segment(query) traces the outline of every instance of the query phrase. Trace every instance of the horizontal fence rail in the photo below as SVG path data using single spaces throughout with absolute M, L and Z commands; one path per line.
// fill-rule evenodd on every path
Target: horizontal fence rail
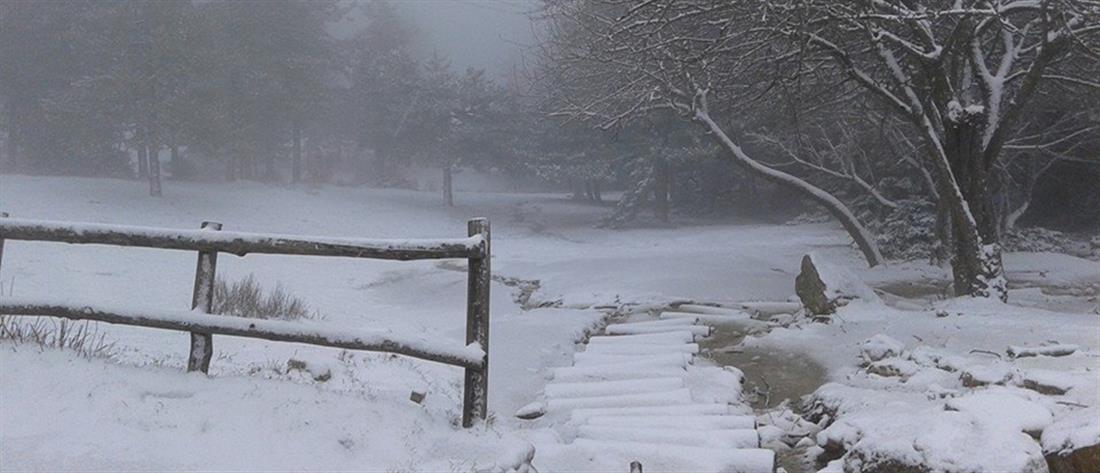
M 490 267 L 490 227 L 487 219 L 473 219 L 468 222 L 468 237 L 448 239 L 350 239 L 223 231 L 220 222 L 204 222 L 199 231 L 120 225 L 15 219 L 0 211 L 0 264 L 4 256 L 4 240 L 15 240 L 107 245 L 197 251 L 198 256 L 190 311 L 110 307 L 59 300 L 0 297 L 0 315 L 48 316 L 189 332 L 191 339 L 187 370 L 208 372 L 213 350 L 212 335 L 225 335 L 357 350 L 394 353 L 465 368 L 461 424 L 466 428 L 487 417 Z M 287 255 L 344 257 L 398 260 L 461 258 L 468 259 L 468 278 L 465 344 L 382 330 L 366 330 L 322 324 L 246 318 L 210 314 L 219 252 L 243 256 L 256 253 Z
M 294 322 L 207 314 L 197 311 L 150 309 L 133 310 L 122 307 L 93 306 L 70 302 L 6 297 L 0 299 L 0 315 L 51 316 L 75 320 L 91 320 L 109 323 L 181 331 L 254 338 L 275 341 L 300 343 L 353 350 L 390 352 L 461 367 L 480 369 L 486 353 L 475 343 L 465 345 L 415 336 L 403 336 L 388 330 L 364 330 L 317 323 Z
M 223 231 L 214 232 L 199 230 L 167 229 L 137 226 L 0 218 L 0 239 L 91 244 L 183 250 L 221 252 L 242 256 L 255 253 L 289 255 L 346 257 L 397 260 L 468 258 L 481 258 L 484 254 L 484 243 L 480 235 L 465 238 L 445 239 L 347 239 Z

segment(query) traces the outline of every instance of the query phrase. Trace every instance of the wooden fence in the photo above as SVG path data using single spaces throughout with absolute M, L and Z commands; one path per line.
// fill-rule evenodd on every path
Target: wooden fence
M 490 262 L 490 227 L 487 219 L 473 219 L 468 222 L 468 237 L 459 239 L 383 240 L 324 238 L 222 231 L 221 223 L 203 222 L 200 231 L 112 225 L 14 219 L 0 212 L 0 265 L 3 257 L 5 240 L 17 240 L 91 244 L 198 251 L 191 311 L 143 311 L 72 303 L 65 299 L 53 300 L 0 297 L 0 315 L 41 315 L 190 332 L 191 338 L 187 370 L 208 372 L 212 354 L 214 334 L 309 344 L 356 350 L 390 352 L 465 368 L 462 425 L 470 428 L 477 418 L 486 419 L 488 378 Z M 218 252 L 242 256 L 252 253 L 405 260 L 464 258 L 468 260 L 468 286 L 466 316 L 466 344 L 447 344 L 413 335 L 401 335 L 382 330 L 337 330 L 318 323 L 304 323 L 211 315 Z

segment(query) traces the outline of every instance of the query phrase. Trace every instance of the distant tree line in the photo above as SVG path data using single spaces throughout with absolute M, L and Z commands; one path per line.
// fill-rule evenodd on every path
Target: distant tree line
M 381 0 L 65 0 L 34 2 L 0 0 L 0 171 L 146 178 L 152 195 L 161 194 L 161 179 L 213 179 L 410 186 L 403 171 L 412 165 L 438 169 L 443 203 L 454 205 L 454 174 L 470 167 L 534 179 L 594 205 L 608 205 L 608 228 L 699 217 L 795 215 L 809 201 L 843 224 L 870 261 L 922 258 L 953 262 L 960 291 L 1001 295 L 1000 241 L 1024 221 L 1094 230 L 1100 223 L 1100 24 L 1100 6 L 1079 0 L 926 2 L 880 1 L 542 0 L 533 12 L 537 26 L 532 65 L 521 80 L 503 84 L 479 69 L 456 70 L 445 57 L 417 51 L 418 33 L 397 5 Z M 334 26 L 352 16 L 363 19 L 352 34 L 333 35 Z
M 382 1 L 351 3 L 334 0 L 245 0 L 223 1 L 165 0 L 71 0 L 34 2 L 0 1 L 0 127 L 4 144 L 0 168 L 20 172 L 148 178 L 152 195 L 160 195 L 163 174 L 182 179 L 218 176 L 228 180 L 247 179 L 269 182 L 327 181 L 340 161 L 352 161 L 354 181 L 383 183 L 397 178 L 396 168 L 413 162 L 442 168 L 449 182 L 452 166 L 507 164 L 517 145 L 517 131 L 527 122 L 520 98 L 478 70 L 456 71 L 439 55 L 423 62 L 413 52 L 414 29 L 393 5 Z M 355 7 L 366 20 L 361 30 L 340 40 L 330 30 Z M 167 154 L 168 174 L 160 169 L 160 153 Z

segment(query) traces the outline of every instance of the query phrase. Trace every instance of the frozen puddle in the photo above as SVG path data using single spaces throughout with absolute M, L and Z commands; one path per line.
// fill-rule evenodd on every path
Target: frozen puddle
M 640 462 L 646 472 L 673 471 L 768 473 L 774 471 L 775 452 L 761 448 L 752 409 L 742 401 L 743 374 L 737 368 L 710 366 L 705 362 L 695 363 L 700 340 L 710 335 L 712 323 L 749 317 L 744 313 L 728 309 L 684 307 L 662 313 L 660 318 L 634 316 L 631 320 L 607 326 L 604 335 L 591 337 L 584 350 L 575 354 L 572 366 L 556 368 L 544 390 L 544 399 L 520 410 L 516 415 L 524 419 L 545 416 L 560 419 L 557 440 L 539 444 L 535 463 L 548 471 L 628 471 L 632 461 Z

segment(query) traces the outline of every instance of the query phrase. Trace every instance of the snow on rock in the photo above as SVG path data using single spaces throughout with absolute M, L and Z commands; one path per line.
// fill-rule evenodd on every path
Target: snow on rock
M 884 472 L 913 468 L 917 471 L 968 472 L 1000 471 L 1009 472 L 1039 472 L 1045 465 L 1038 445 L 1026 434 L 1002 428 L 999 424 L 986 423 L 970 413 L 945 410 L 940 406 L 929 403 L 910 403 L 896 400 L 878 407 L 842 416 L 818 434 L 818 444 L 828 450 L 844 451 L 844 471 Z
M 522 407 L 515 412 L 515 417 L 526 420 L 534 419 L 545 415 L 547 411 L 547 403 L 535 401 Z
M 1041 439 L 1042 446 L 1052 473 L 1079 473 L 1094 472 L 1100 463 L 1100 406 L 1070 411 L 1043 431 Z
M 911 360 L 898 358 L 889 358 L 876 361 L 867 366 L 868 373 L 884 377 L 898 377 L 906 379 L 916 374 L 922 369 L 921 366 Z
M 1061 454 L 1074 451 L 1082 448 L 1100 445 L 1100 406 L 1074 410 L 1068 412 L 1051 424 L 1042 432 L 1041 441 L 1044 452 L 1049 453 Z
M 968 387 L 977 387 L 991 385 L 1012 385 L 1017 383 L 1020 377 L 1020 370 L 1015 366 L 1011 364 L 999 361 L 985 364 L 971 364 L 967 366 L 961 371 L 960 378 L 963 386 Z
M 1050 411 L 1032 392 L 1009 388 L 989 388 L 945 401 L 918 393 L 882 391 L 830 383 L 813 393 L 811 406 L 822 420 L 833 421 L 816 435 L 818 445 L 843 461 L 843 471 L 877 472 L 912 471 L 926 472 L 971 473 L 991 471 L 1020 472 L 1045 472 L 1045 462 L 1038 444 L 1022 431 L 1040 429 L 1050 422 Z
M 814 253 L 809 253 L 802 258 L 801 269 L 795 281 L 795 289 L 804 307 L 813 314 L 818 315 L 832 314 L 839 307 L 847 304 L 854 299 L 862 299 L 876 302 L 878 298 L 872 289 L 846 268 L 826 262 L 821 257 Z
M 1043 394 L 1056 395 L 1062 395 L 1082 384 L 1082 378 L 1087 377 L 1088 373 L 1080 373 L 1054 370 L 1040 369 L 1031 369 L 1024 372 L 1022 376 L 1022 383 L 1023 387 Z
M 882 334 L 878 334 L 862 342 L 860 346 L 860 355 L 863 360 L 868 363 L 882 360 L 888 357 L 895 357 L 900 355 L 904 349 L 904 344 L 889 336 Z
M 986 424 L 995 424 L 1006 430 L 1038 434 L 1052 422 L 1053 415 L 1040 395 L 1023 389 L 994 386 L 947 400 L 945 408 L 972 414 Z
M 1009 346 L 1006 353 L 1012 358 L 1017 358 L 1043 356 L 1061 357 L 1071 355 L 1080 348 L 1076 345 L 1072 344 L 1049 343 L 1038 346 Z
M 907 353 L 908 359 L 916 363 L 921 366 L 935 368 L 950 372 L 955 372 L 963 368 L 967 363 L 964 357 L 952 354 L 942 350 L 930 347 L 926 345 L 921 345 L 914 348 Z

